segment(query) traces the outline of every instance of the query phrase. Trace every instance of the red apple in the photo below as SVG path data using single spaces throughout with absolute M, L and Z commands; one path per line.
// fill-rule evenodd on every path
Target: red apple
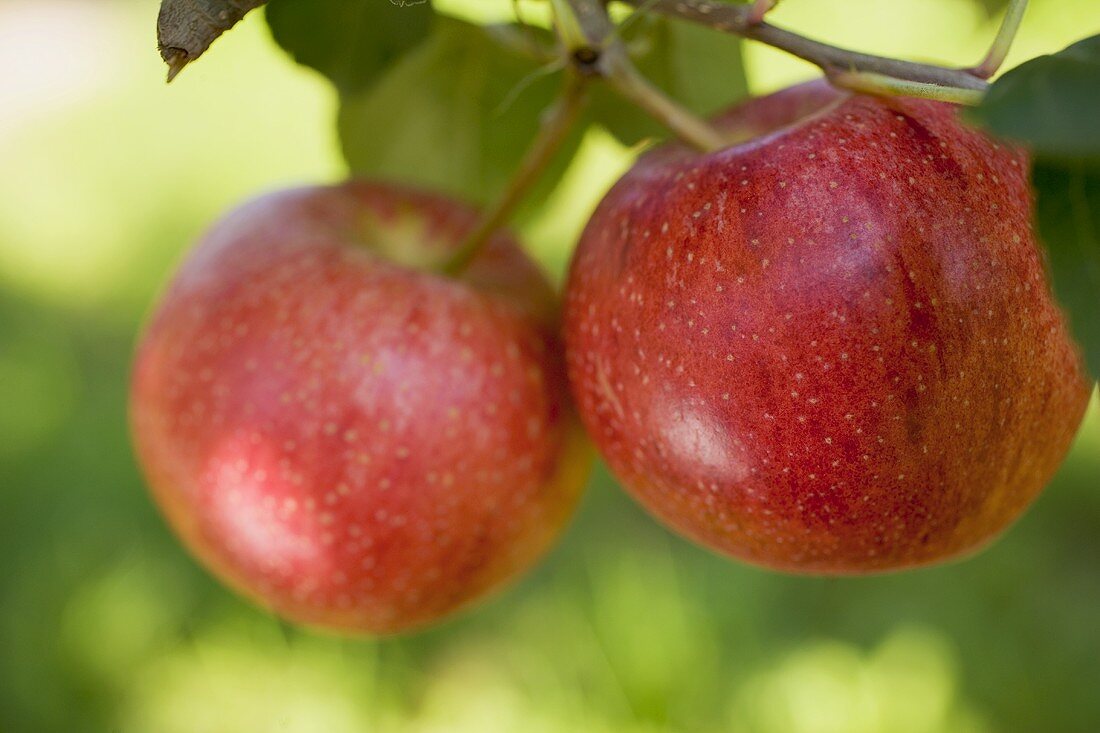
M 217 225 L 183 264 L 140 341 L 132 386 L 131 417 L 137 452 L 157 502 L 188 548 L 226 582 L 293 621 L 356 632 L 392 633 L 432 622 L 481 597 L 528 568 L 545 552 L 571 514 L 587 473 L 587 449 L 568 399 L 553 293 L 541 274 L 508 235 L 497 235 L 461 275 L 453 278 L 434 273 L 477 221 L 474 212 L 448 199 L 387 185 L 351 183 L 275 193 L 243 206 Z
M 745 103 L 718 123 L 746 141 L 707 155 L 670 144 L 645 156 L 603 200 L 579 243 L 566 291 L 565 334 L 569 373 L 586 427 L 617 476 L 650 511 L 677 530 L 708 547 L 763 566 L 797 572 L 843 574 L 891 570 L 943 560 L 979 548 L 1011 523 L 1041 491 L 1063 459 L 1084 413 L 1090 389 L 1061 313 L 1052 298 L 1034 231 L 1026 156 L 960 124 L 954 107 L 934 102 L 846 95 L 813 83 Z

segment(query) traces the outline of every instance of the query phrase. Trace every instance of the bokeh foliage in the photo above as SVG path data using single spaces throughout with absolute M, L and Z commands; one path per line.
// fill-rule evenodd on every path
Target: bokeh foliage
M 0 179 L 0 732 L 170 733 L 516 731 L 795 733 L 1093 732 L 1100 729 L 1100 531 L 1100 412 L 1095 408 L 1063 473 L 1017 526 L 983 554 L 951 566 L 877 578 L 826 580 L 773 575 L 716 558 L 667 533 L 635 507 L 601 470 L 562 546 L 528 579 L 478 610 L 421 636 L 379 641 L 341 640 L 286 626 L 228 593 L 189 559 L 156 515 L 130 456 L 125 407 L 130 352 L 141 317 L 175 259 L 216 215 L 257 190 L 344 175 L 332 131 L 337 99 L 319 77 L 295 67 L 270 42 L 260 14 L 250 18 L 165 91 L 149 31 L 156 0 L 6 0 L 0 4 L 0 156 L 6 172 Z M 895 0 L 896 29 L 881 31 L 882 0 L 783 0 L 781 21 L 852 44 L 857 37 L 965 61 L 991 34 L 984 12 L 959 0 Z M 590 206 L 631 157 L 612 135 L 594 130 L 585 137 L 563 183 L 527 215 L 522 232 L 541 262 L 558 274 Z M 1094 0 L 1036 1 L 1019 43 L 1022 55 L 1055 52 L 1079 36 Z M 769 52 L 745 49 L 752 88 L 764 91 L 791 80 L 798 67 L 772 64 Z M 23 63 L 17 79 L 6 70 L 14 52 Z

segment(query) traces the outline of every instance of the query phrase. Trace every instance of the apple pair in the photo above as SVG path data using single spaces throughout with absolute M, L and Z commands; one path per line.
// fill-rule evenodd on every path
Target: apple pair
M 351 632 L 390 633 L 430 623 L 483 596 L 534 564 L 567 522 L 586 478 L 588 454 L 571 406 L 566 371 L 586 430 L 625 487 L 667 524 L 708 547 L 762 565 L 797 572 L 864 573 L 931 563 L 975 549 L 1004 529 L 1044 487 L 1063 458 L 1086 408 L 1090 385 L 1047 283 L 1042 252 L 1034 237 L 1026 156 L 961 125 L 952 107 L 932 102 L 852 96 L 812 83 L 746 103 L 715 122 L 743 142 L 704 156 L 673 143 L 646 154 L 600 204 L 578 246 L 565 292 L 563 351 L 554 297 L 545 280 L 508 235 L 497 235 L 458 277 L 437 273 L 476 222 L 476 214 L 451 200 L 386 184 L 353 183 L 273 194 L 241 207 L 211 231 L 178 272 L 138 346 L 131 416 L 138 454 L 158 503 L 187 546 L 228 583 L 292 620 Z

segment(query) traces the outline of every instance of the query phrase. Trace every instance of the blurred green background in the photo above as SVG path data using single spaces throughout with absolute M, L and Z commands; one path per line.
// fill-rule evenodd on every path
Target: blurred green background
M 888 577 L 841 580 L 803 579 L 770 574 L 719 559 L 665 532 L 626 499 L 602 469 L 562 546 L 524 582 L 474 612 L 417 637 L 376 642 L 340 640 L 288 627 L 227 593 L 196 566 L 169 535 L 146 496 L 129 449 L 125 419 L 127 365 L 140 320 L 178 256 L 219 213 L 263 189 L 340 178 L 343 170 L 332 130 L 335 97 L 320 77 L 294 66 L 272 43 L 257 13 L 167 88 L 153 38 L 156 0 L 0 0 L 0 733 L 115 731 L 122 733 L 336 733 L 372 731 L 685 731 L 745 733 L 947 733 L 1100 731 L 1100 415 L 1095 407 L 1062 474 L 1021 522 L 993 547 L 964 563 Z M 982 3 L 965 0 L 784 0 L 775 20 L 861 49 L 962 63 L 976 62 L 996 26 Z M 595 131 L 562 184 L 523 233 L 533 253 L 558 277 L 578 229 L 603 189 L 629 164 L 630 153 Z M 1035 0 L 1011 62 L 1058 49 L 1100 26 L 1094 0 Z M 767 91 L 813 74 L 811 69 L 765 48 L 747 49 L 753 90 Z M 479 16 L 507 13 L 507 0 L 447 0 L 439 5 Z

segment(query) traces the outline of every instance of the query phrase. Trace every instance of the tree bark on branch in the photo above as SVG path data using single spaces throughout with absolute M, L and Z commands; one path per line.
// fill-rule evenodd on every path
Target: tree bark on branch
M 706 0 L 621 0 L 626 4 L 646 12 L 652 12 L 682 19 L 758 41 L 785 51 L 818 66 L 828 74 L 843 73 L 868 73 L 926 85 L 977 91 L 984 91 L 988 86 L 985 81 L 964 70 L 912 62 L 857 52 L 820 42 L 764 22 L 756 22 L 751 6 Z
M 189 63 L 201 56 L 220 35 L 231 28 L 251 10 L 264 4 L 267 0 L 162 0 L 158 21 L 158 45 L 161 56 L 169 67 L 168 76 L 169 83 Z

